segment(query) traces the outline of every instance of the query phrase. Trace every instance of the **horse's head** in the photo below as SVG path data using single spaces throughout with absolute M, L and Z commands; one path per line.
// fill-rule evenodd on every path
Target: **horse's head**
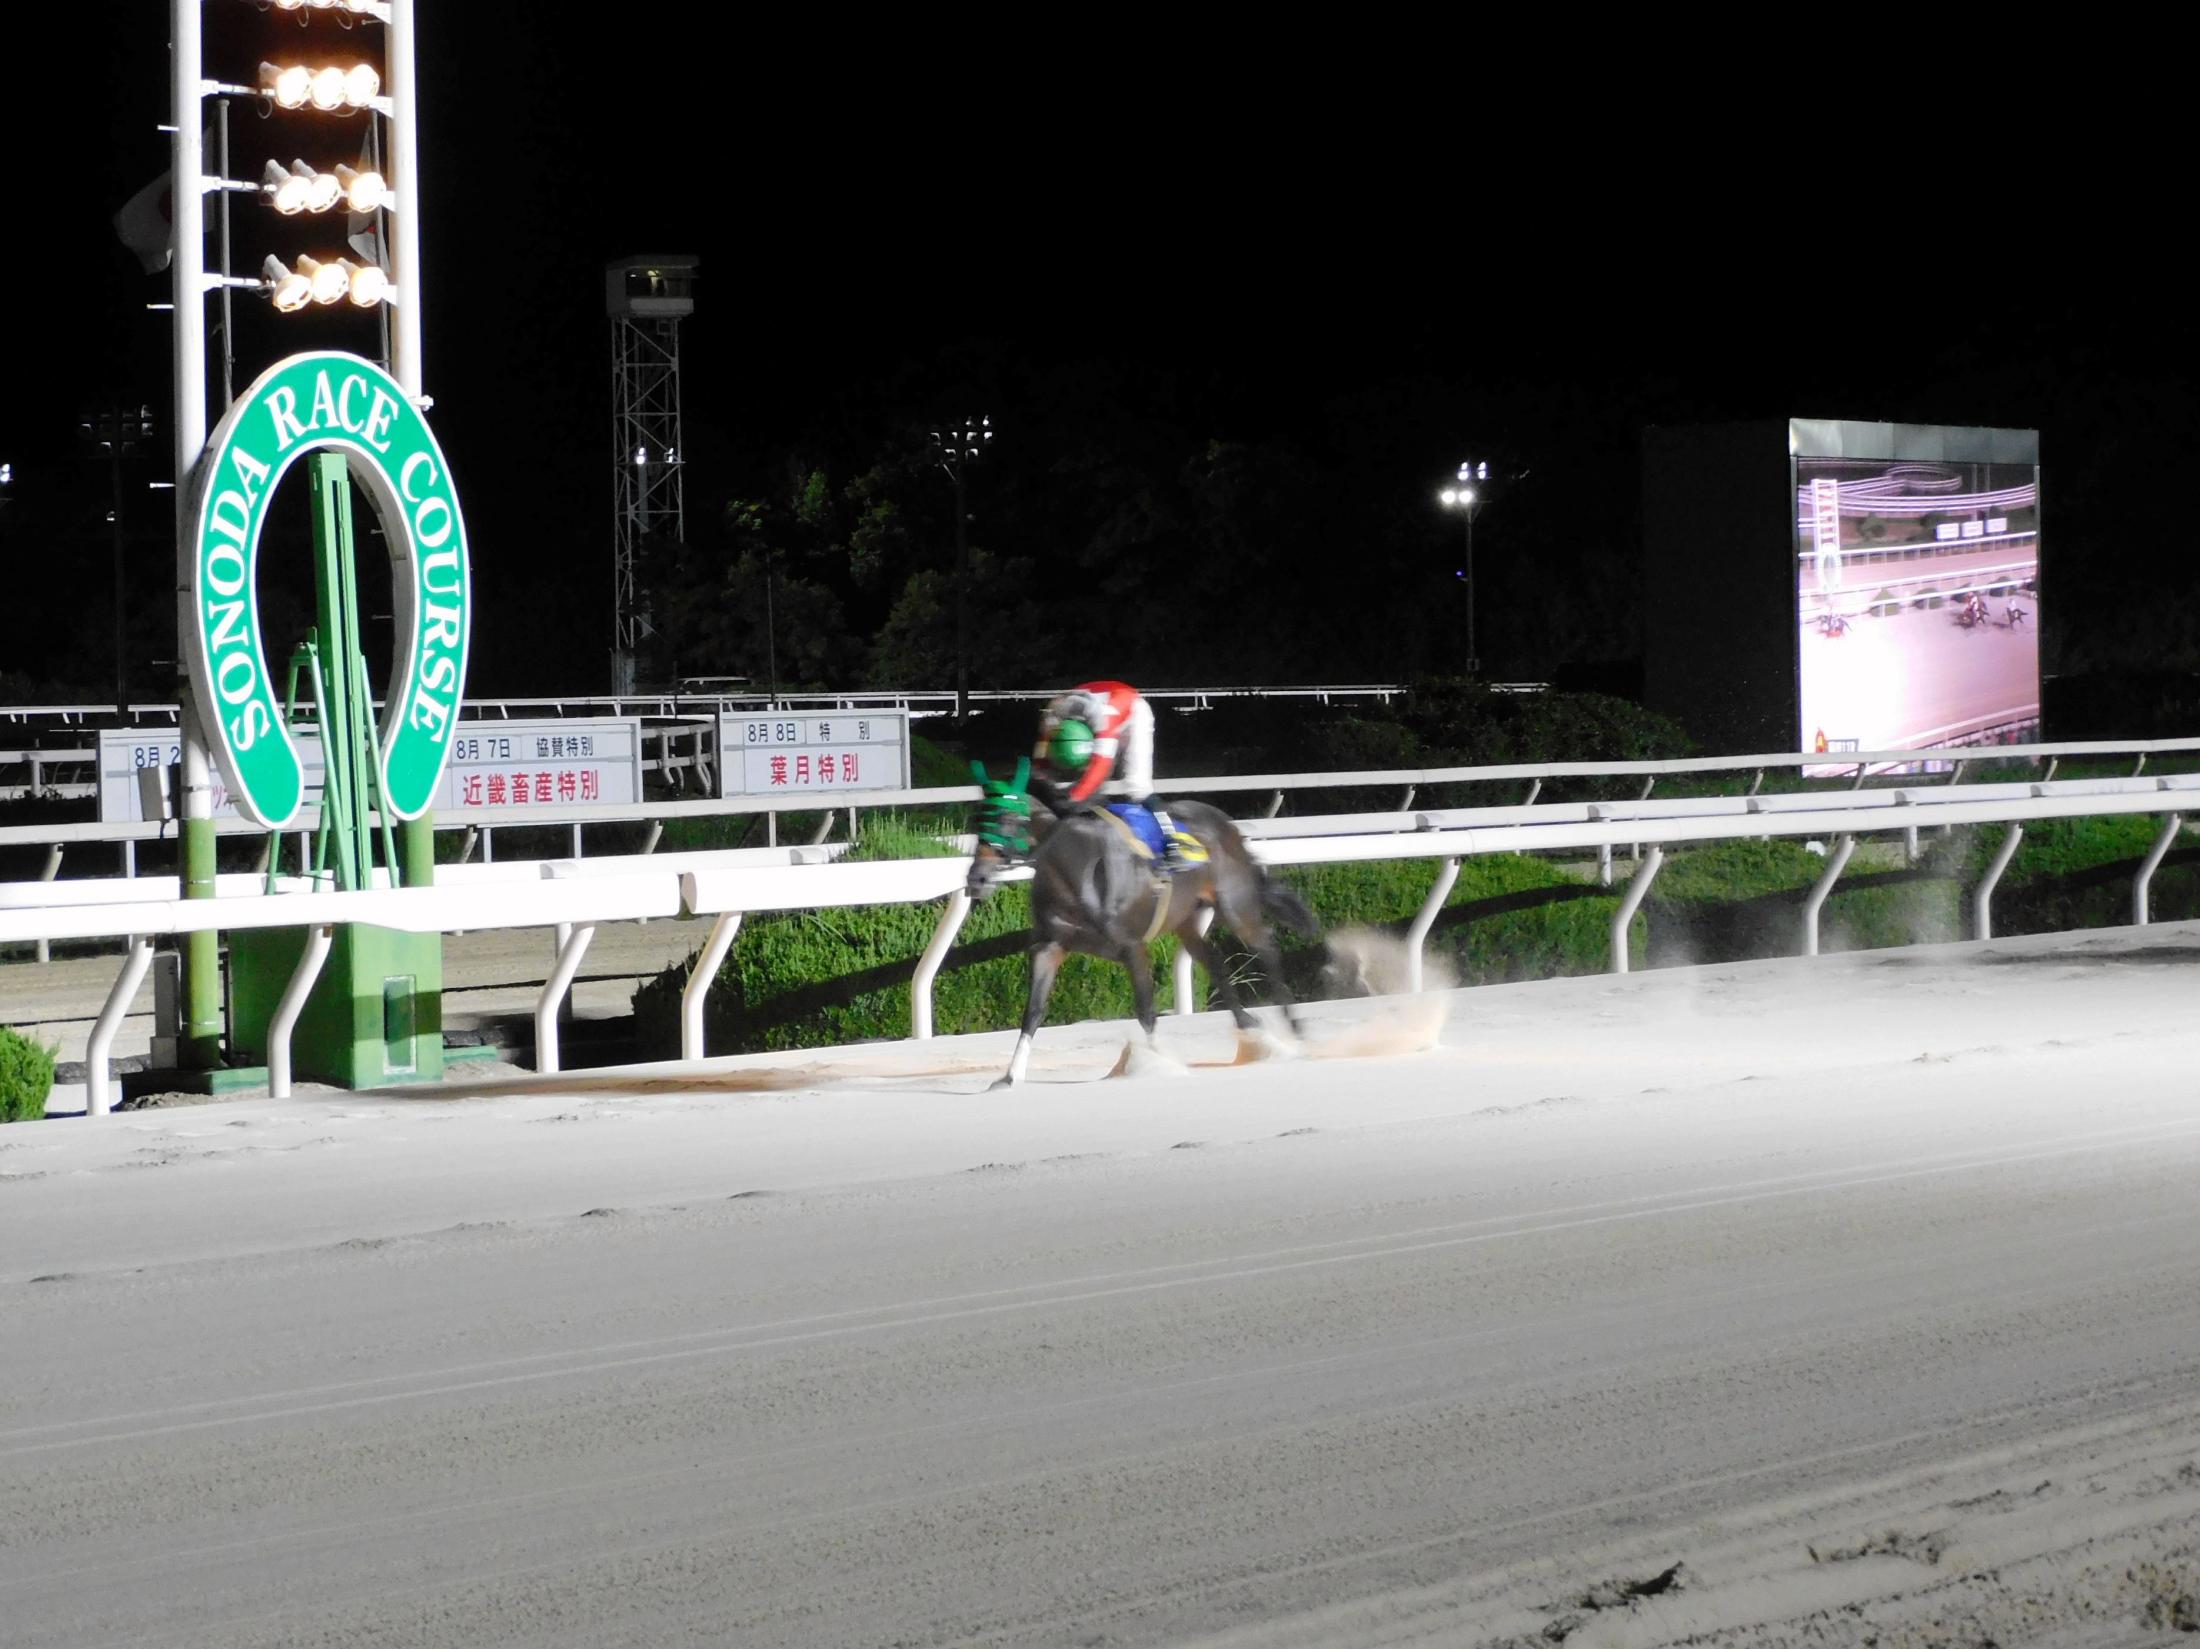
M 1010 869 L 1029 859 L 1033 846 L 1028 760 L 1020 760 L 1013 780 L 994 780 L 983 765 L 973 760 L 971 767 L 984 793 L 971 869 L 966 882 L 966 892 L 974 901 L 987 898 Z

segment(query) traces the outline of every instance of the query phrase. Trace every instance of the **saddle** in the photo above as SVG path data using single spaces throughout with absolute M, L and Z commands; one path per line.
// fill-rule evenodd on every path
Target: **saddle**
M 1206 862 L 1209 856 L 1206 847 L 1189 834 L 1169 825 L 1165 841 L 1163 820 L 1150 807 L 1134 802 L 1109 802 L 1098 810 L 1124 834 L 1139 856 L 1151 862 L 1159 875 Z M 1174 848 L 1173 856 L 1166 850 L 1170 845 Z

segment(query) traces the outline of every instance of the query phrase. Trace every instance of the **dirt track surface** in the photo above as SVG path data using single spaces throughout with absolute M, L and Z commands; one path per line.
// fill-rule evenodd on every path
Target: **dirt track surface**
M 0 1132 L 0 1617 L 10 1649 L 79 1644 L 1481 1645 L 2128 1643 L 2200 1625 L 2200 1113 L 2200 932 L 2183 927 L 1463 992 L 1433 1047 L 1428 1007 L 1389 1000 L 1321 1013 L 1315 1059 L 1235 1065 L 1228 1027 L 1207 1017 L 1166 1027 L 1182 1069 L 1107 1080 L 1120 1030 L 1049 1031 L 1027 1089 L 985 1093 L 1007 1050 L 998 1037 L 409 1096 L 242 1102 Z

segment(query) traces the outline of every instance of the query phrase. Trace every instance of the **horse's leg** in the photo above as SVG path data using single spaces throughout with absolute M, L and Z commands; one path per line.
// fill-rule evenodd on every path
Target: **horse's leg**
M 1196 962 L 1207 969 L 1210 978 L 1237 1026 L 1243 1030 L 1258 1030 L 1258 1023 L 1246 1008 L 1210 940 L 1188 926 L 1177 932 L 1179 941 Z
M 1031 970 L 1029 994 L 1021 1031 L 1007 1071 L 991 1086 L 996 1089 L 1011 1087 L 1022 1081 L 1027 1068 L 1031 1044 L 1045 1015 L 1047 1003 L 1067 950 L 1060 943 L 1048 941 L 1035 944 L 1031 951 Z
M 1303 1039 L 1304 1029 L 1294 996 L 1287 983 L 1275 930 L 1262 909 L 1260 871 L 1248 865 L 1243 876 L 1233 876 L 1223 889 L 1224 896 L 1218 913 L 1223 921 L 1252 950 L 1268 978 L 1291 1031 Z
M 1154 979 L 1151 952 L 1144 943 L 1127 946 L 1122 958 L 1132 977 L 1136 1014 L 1150 1047 L 1158 1048 Z

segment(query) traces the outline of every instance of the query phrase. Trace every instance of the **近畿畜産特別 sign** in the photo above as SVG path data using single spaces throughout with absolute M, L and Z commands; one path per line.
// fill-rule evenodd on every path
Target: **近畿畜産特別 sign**
M 462 694 L 471 624 L 470 564 L 463 520 L 447 465 L 430 429 L 394 379 L 373 363 L 340 351 L 293 355 L 264 373 L 223 417 L 196 472 L 195 540 L 186 641 L 201 719 L 231 796 L 248 816 L 271 829 L 289 825 L 306 796 L 306 769 L 284 723 L 283 690 L 263 645 L 255 584 L 258 548 L 270 497 L 289 466 L 316 448 L 338 448 L 354 460 L 349 471 L 373 503 L 391 552 L 395 646 L 378 741 L 383 794 L 397 818 L 415 818 L 431 805 L 447 756 Z

